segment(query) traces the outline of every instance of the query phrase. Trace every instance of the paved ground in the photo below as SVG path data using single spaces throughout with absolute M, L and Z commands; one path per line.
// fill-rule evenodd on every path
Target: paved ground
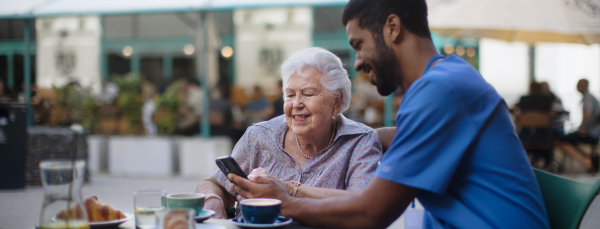
M 200 179 L 182 178 L 178 177 L 162 178 L 133 178 L 113 177 L 97 175 L 91 177 L 90 183 L 83 186 L 82 193 L 84 198 L 95 194 L 101 202 L 109 204 L 117 209 L 130 213 L 133 213 L 133 198 L 132 194 L 134 191 L 148 189 L 160 189 L 165 190 L 169 193 L 182 192 L 193 192 Z M 43 188 L 39 187 L 27 187 L 26 189 L 18 190 L 0 190 L 0 229 L 31 229 L 38 222 L 43 198 Z M 592 177 L 580 174 L 572 174 L 567 176 L 573 179 L 589 182 L 593 182 L 600 179 L 600 176 Z M 403 229 L 403 216 L 389 227 Z M 124 225 L 130 228 L 134 228 L 134 222 L 131 220 Z
M 156 178 L 152 179 L 134 178 L 120 178 L 101 176 L 93 176 L 89 184 L 84 185 L 82 192 L 83 198 L 94 195 L 96 195 L 101 202 L 109 204 L 115 208 L 129 213 L 133 213 L 133 192 L 138 190 L 151 189 L 160 189 L 165 190 L 169 193 L 182 192 L 193 192 L 199 180 L 186 179 L 180 178 Z M 39 187 L 28 187 L 23 190 L 0 190 L 0 228 L 5 229 L 12 229 L 33 228 L 39 219 L 43 197 L 43 188 Z M 133 220 L 129 220 L 128 224 L 134 225 Z

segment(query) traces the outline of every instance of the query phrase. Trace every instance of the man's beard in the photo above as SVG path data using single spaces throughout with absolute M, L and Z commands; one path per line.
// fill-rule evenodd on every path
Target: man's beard
M 382 37 L 378 37 L 380 38 L 375 38 L 376 44 L 376 51 L 372 66 L 367 66 L 374 72 L 376 80 L 375 85 L 377 88 L 379 94 L 383 96 L 387 96 L 396 91 L 401 85 L 402 81 L 402 77 L 401 73 L 396 71 L 396 69 L 400 69 L 400 64 L 393 51 L 388 47 L 385 44 Z

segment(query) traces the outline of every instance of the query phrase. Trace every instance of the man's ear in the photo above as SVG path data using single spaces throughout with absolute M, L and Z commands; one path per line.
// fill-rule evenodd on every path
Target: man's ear
M 402 27 L 401 20 L 398 15 L 394 14 L 390 14 L 387 19 L 385 25 L 384 23 L 383 33 L 384 39 L 393 43 L 396 43 L 400 41 Z

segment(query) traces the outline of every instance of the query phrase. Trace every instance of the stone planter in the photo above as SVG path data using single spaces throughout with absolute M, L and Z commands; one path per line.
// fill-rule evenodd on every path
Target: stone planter
M 171 138 L 165 137 L 148 137 L 126 136 L 112 136 L 108 138 L 108 169 L 109 173 L 115 175 L 138 176 L 167 176 L 172 175 L 173 168 L 172 163 L 172 142 Z
M 109 173 L 110 175 L 144 177 L 168 176 L 177 175 L 194 178 L 203 178 L 213 174 L 217 169 L 215 162 L 217 157 L 231 154 L 232 146 L 231 140 L 226 137 L 214 137 L 207 140 L 199 137 L 153 137 L 89 135 L 88 140 L 88 158 L 90 171 L 94 173 Z
M 104 173 L 108 172 L 108 136 L 104 135 L 87 135 L 88 149 L 88 168 L 91 173 Z
M 180 175 L 185 177 L 204 178 L 214 173 L 218 168 L 215 163 L 215 159 L 218 157 L 231 154 L 232 148 L 232 143 L 230 139 L 226 137 L 215 137 L 208 139 L 203 139 L 199 137 L 192 138 L 179 138 L 176 140 L 179 152 L 179 159 Z

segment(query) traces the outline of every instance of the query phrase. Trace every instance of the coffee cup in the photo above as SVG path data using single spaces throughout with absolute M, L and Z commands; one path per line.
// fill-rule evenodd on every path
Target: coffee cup
M 205 199 L 205 195 L 200 193 L 176 193 L 167 195 L 166 201 L 168 209 L 190 208 L 195 210 L 195 217 L 201 214 L 204 205 Z
M 261 224 L 270 224 L 275 223 L 279 215 L 282 201 L 277 199 L 258 198 L 256 199 L 245 199 L 240 202 L 242 212 L 244 220 L 248 223 Z

